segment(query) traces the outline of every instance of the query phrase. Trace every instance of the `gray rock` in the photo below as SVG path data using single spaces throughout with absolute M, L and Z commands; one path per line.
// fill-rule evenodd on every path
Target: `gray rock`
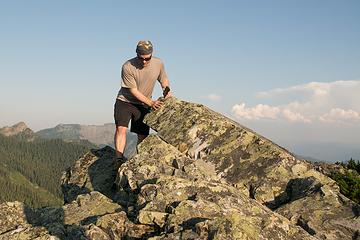
M 118 164 L 115 160 L 115 150 L 109 147 L 91 151 L 76 161 L 74 165 L 65 172 L 61 180 L 65 203 L 61 208 L 51 208 L 31 209 L 18 202 L 0 204 L 0 239 L 156 239 L 332 239 L 359 239 L 359 206 L 339 193 L 339 189 L 335 182 L 315 169 L 312 164 L 297 158 L 284 149 L 265 138 L 229 119 L 201 105 L 184 102 L 174 98 L 168 98 L 162 108 L 148 114 L 145 120 L 158 134 L 147 137 L 138 147 L 138 153 L 126 162 Z
M 138 211 L 136 221 L 159 229 L 160 235 L 152 239 L 177 239 L 181 236 L 186 239 L 207 239 L 215 237 L 215 239 L 259 239 L 263 238 L 280 239 L 313 239 L 308 233 L 285 218 L 274 213 L 266 207 L 256 201 L 249 198 L 242 192 L 217 178 L 206 164 L 193 164 L 197 161 L 186 158 L 182 153 L 166 143 L 156 136 L 152 135 L 145 139 L 139 147 L 138 155 L 120 167 L 118 180 L 119 188 L 134 192 L 140 191 L 135 205 Z M 163 168 L 174 169 L 174 161 L 183 166 L 177 175 L 174 171 L 167 171 Z M 191 166 L 192 170 L 184 171 Z M 146 179 L 153 179 L 147 183 Z
M 75 164 L 64 172 L 61 180 L 61 184 L 65 203 L 68 203 L 76 199 L 77 195 L 88 193 L 92 191 L 98 191 L 110 198 L 112 198 L 114 194 L 112 187 L 115 179 L 117 170 L 115 166 L 117 165 L 115 157 L 115 150 L 108 146 L 101 149 L 91 151 L 75 162 Z
M 30 239 L 45 240 L 55 240 L 60 239 L 50 234 L 45 227 L 38 226 L 34 226 L 29 223 L 28 219 L 30 218 L 29 214 L 30 210 L 23 203 L 17 202 L 8 202 L 0 204 L 0 240 L 26 240 Z
M 314 169 L 313 165 L 297 158 L 286 150 L 267 139 L 231 120 L 201 105 L 189 103 L 174 98 L 170 98 L 165 101 L 164 107 L 147 115 L 145 119 L 146 123 L 158 132 L 159 137 L 176 148 L 181 152 L 194 159 L 200 159 L 214 166 L 216 174 L 229 184 L 238 188 L 244 193 L 244 186 L 248 191 L 248 196 L 273 209 L 281 208 L 286 203 L 286 209 L 292 209 L 290 215 L 278 210 L 290 219 L 292 215 L 301 216 L 303 221 L 295 221 L 311 234 L 317 236 L 324 236 L 324 232 L 336 230 L 342 238 L 351 239 L 359 235 L 358 227 L 359 219 L 358 211 L 352 211 L 359 206 L 351 202 L 339 192 L 339 188 L 333 180 Z M 328 200 L 325 205 L 321 202 L 322 198 L 314 198 L 319 201 L 312 201 L 315 192 L 320 189 L 333 193 L 327 195 Z M 309 218 L 308 203 L 314 208 L 323 212 L 320 218 Z M 335 223 L 335 219 L 348 227 L 344 229 Z M 311 222 L 312 228 L 308 228 L 301 222 Z M 298 207 L 292 207 L 292 203 Z M 326 226 L 322 223 L 327 222 Z

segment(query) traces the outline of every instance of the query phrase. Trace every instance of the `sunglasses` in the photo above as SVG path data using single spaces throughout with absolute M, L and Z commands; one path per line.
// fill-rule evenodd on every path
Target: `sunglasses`
M 142 61 L 150 61 L 152 57 L 153 56 L 147 57 L 149 58 L 144 58 L 138 55 L 137 54 L 137 58 Z

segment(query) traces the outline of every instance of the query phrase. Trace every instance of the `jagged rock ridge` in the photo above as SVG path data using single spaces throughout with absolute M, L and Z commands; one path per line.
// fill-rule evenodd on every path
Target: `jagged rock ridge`
M 114 150 L 108 147 L 89 153 L 80 159 L 63 176 L 62 180 L 66 203 L 61 209 L 27 209 L 19 203 L 8 203 L 0 205 L 0 213 L 5 216 L 7 225 L 0 227 L 0 239 L 18 239 L 25 234 L 32 234 L 28 239 L 50 239 L 50 236 L 61 239 L 358 239 L 360 226 L 359 219 L 359 206 L 340 194 L 335 182 L 312 168 L 311 164 L 297 159 L 290 153 L 265 138 L 242 126 L 201 105 L 184 102 L 174 98 L 166 100 L 164 107 L 148 115 L 145 120 L 159 134 L 150 136 L 139 146 L 137 154 L 131 159 L 122 164 L 117 171 L 115 167 Z M 22 221 L 9 221 L 9 217 L 17 214 Z

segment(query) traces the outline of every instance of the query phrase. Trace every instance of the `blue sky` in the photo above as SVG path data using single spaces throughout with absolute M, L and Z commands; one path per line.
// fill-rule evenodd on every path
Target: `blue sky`
M 156 56 L 162 58 L 175 96 L 186 101 L 201 103 L 249 127 L 280 144 L 290 148 L 299 144 L 313 142 L 319 143 L 330 142 L 358 146 L 360 142 L 360 1 L 259 1 L 136 1 L 0 1 L 0 82 L 2 91 L 0 97 L 0 126 L 10 125 L 23 120 L 34 130 L 52 127 L 60 123 L 101 124 L 113 121 L 113 103 L 120 85 L 120 68 L 123 62 L 135 55 L 136 41 L 147 38 L 153 42 Z M 159 86 L 153 96 L 160 96 Z

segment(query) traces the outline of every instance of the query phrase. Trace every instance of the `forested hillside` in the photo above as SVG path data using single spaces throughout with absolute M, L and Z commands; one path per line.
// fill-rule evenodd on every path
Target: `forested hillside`
M 335 164 L 340 165 L 346 169 L 344 172 L 332 172 L 330 176 L 332 178 L 337 182 L 339 186 L 341 191 L 343 194 L 357 203 L 360 204 L 360 161 L 358 160 L 351 159 L 347 162 L 338 162 Z
M 0 202 L 17 200 L 22 201 L 26 204 L 34 207 L 49 206 L 57 206 L 62 204 L 62 199 L 52 194 L 47 190 L 36 185 L 32 183 L 24 176 L 20 173 L 14 170 L 7 168 L 4 164 L 0 163 L 0 186 L 1 190 L 0 198 Z
M 75 143 L 65 142 L 59 139 L 47 140 L 38 138 L 32 141 L 28 141 L 22 137 L 16 136 L 7 137 L 0 135 L 0 187 L 2 190 L 0 197 L 0 201 L 8 201 L 19 200 L 27 203 L 32 206 L 40 206 L 61 204 L 62 200 L 62 195 L 60 187 L 60 180 L 61 174 L 67 167 L 71 166 L 71 164 L 94 146 L 87 141 L 83 141 L 79 143 Z

